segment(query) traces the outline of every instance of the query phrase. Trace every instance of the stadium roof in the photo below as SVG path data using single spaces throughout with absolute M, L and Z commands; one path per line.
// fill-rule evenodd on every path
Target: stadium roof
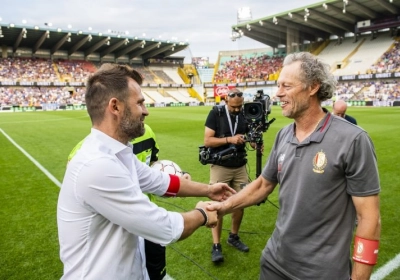
M 338 37 L 344 37 L 348 33 L 358 34 L 369 31 L 373 32 L 389 28 L 396 29 L 400 24 L 400 1 L 386 0 L 329 0 L 258 19 L 239 23 L 239 24 L 232 26 L 232 41 L 245 36 L 275 48 L 281 45 L 287 46 L 287 40 L 295 37 L 300 44 L 306 41 L 314 42 L 327 39 L 334 35 Z
M 130 59 L 141 58 L 144 60 L 151 58 L 165 58 L 186 48 L 189 44 L 185 42 L 164 41 L 154 39 L 133 37 L 122 34 L 107 34 L 65 30 L 57 29 L 53 29 L 47 26 L 43 27 L 33 26 L 35 27 L 19 26 L 12 24 L 0 24 L 0 46 L 5 46 L 12 49 L 12 53 L 16 53 L 18 49 L 25 48 L 31 50 L 33 56 L 41 50 L 48 50 L 50 55 L 54 55 L 58 51 L 64 51 L 70 56 L 78 52 L 83 53 L 85 58 L 93 54 L 97 54 L 101 59 L 110 54 L 115 59 L 123 57 Z

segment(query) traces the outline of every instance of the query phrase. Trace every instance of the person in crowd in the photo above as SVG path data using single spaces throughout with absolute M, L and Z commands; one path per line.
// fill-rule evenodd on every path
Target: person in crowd
M 233 156 L 225 156 L 226 159 L 214 163 L 210 165 L 210 185 L 219 182 L 224 182 L 228 184 L 237 191 L 240 191 L 241 186 L 248 184 L 248 176 L 246 168 L 247 158 L 245 147 L 245 138 L 244 136 L 247 131 L 247 124 L 244 117 L 242 109 L 244 100 L 243 93 L 236 89 L 231 89 L 226 98 L 226 105 L 214 107 L 209 113 L 205 122 L 204 145 L 216 153 L 233 147 L 237 153 Z M 228 244 L 243 252 L 248 252 L 249 248 L 240 239 L 238 234 L 244 213 L 243 209 L 238 209 L 232 213 L 232 222 L 230 232 L 227 241 Z M 212 236 L 213 242 L 211 254 L 211 259 L 215 264 L 224 261 L 224 257 L 222 253 L 221 238 L 223 219 L 220 218 L 216 227 L 212 229 Z
M 329 66 L 310 53 L 301 52 L 287 55 L 277 82 L 278 89 L 276 94 L 280 99 L 283 116 L 295 120 L 278 132 L 271 152 L 260 176 L 241 191 L 223 202 L 208 205 L 207 210 L 217 210 L 219 216 L 257 204 L 266 199 L 279 183 L 279 201 L 280 207 L 275 228 L 262 253 L 260 264 L 260 279 L 369 279 L 373 268 L 377 261 L 380 233 L 380 221 L 379 198 L 380 187 L 376 156 L 373 144 L 367 133 L 361 128 L 334 117 L 321 106 L 321 102 L 332 97 L 336 83 Z M 349 259 L 355 225 L 353 220 L 358 216 L 358 226 L 355 232 L 354 247 L 352 258 L 354 262 Z
M 354 124 L 357 125 L 357 122 L 355 118 L 351 116 L 346 114 L 347 109 L 347 105 L 345 101 L 341 100 L 338 100 L 334 102 L 333 107 L 333 114 L 335 115 L 343 118 L 349 122 Z
M 187 238 L 202 225 L 213 227 L 217 221 L 216 213 L 205 209 L 210 202 L 199 201 L 194 210 L 183 213 L 170 212 L 152 203 L 143 192 L 164 196 L 200 196 L 221 201 L 236 192 L 224 183 L 209 185 L 188 180 L 153 169 L 138 160 L 132 152 L 133 147 L 129 141 L 144 134 L 144 119 L 148 114 L 140 86 L 143 79 L 140 73 L 125 65 L 103 64 L 101 68 L 88 79 L 85 98 L 88 113 L 92 123 L 91 133 L 84 139 L 81 147 L 68 164 L 60 192 L 57 207 L 57 218 L 61 260 L 64 265 L 64 273 L 61 279 L 149 279 L 145 260 L 144 239 L 163 245 Z

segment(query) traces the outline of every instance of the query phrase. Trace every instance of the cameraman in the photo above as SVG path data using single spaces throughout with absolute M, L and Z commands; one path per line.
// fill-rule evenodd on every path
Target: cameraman
M 210 165 L 210 184 L 221 182 L 227 183 L 231 187 L 237 191 L 240 191 L 240 187 L 248 183 L 248 175 L 245 166 L 247 162 L 245 147 L 245 139 L 244 135 L 247 130 L 247 124 L 244 117 L 242 108 L 244 100 L 243 93 L 236 89 L 232 89 L 228 93 L 225 106 L 214 106 L 208 116 L 205 124 L 204 145 L 212 150 L 214 154 L 223 151 L 225 155 L 218 161 Z M 241 209 L 232 213 L 232 222 L 231 229 L 227 243 L 241 251 L 248 253 L 249 249 L 240 239 L 238 234 L 244 211 Z M 212 251 L 212 261 L 216 263 L 224 261 L 220 241 L 223 221 L 222 217 L 218 222 L 216 227 L 212 229 L 213 242 Z M 230 148 L 232 149 L 232 154 L 226 153 Z

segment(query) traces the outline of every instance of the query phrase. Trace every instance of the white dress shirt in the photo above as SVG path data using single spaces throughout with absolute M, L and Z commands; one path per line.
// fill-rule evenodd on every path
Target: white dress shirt
M 62 279 L 105 279 L 109 280 L 126 279 L 144 280 L 148 278 L 145 261 L 143 238 L 162 245 L 166 245 L 180 239 L 184 226 L 182 214 L 167 211 L 151 202 L 143 192 L 156 194 L 160 196 L 164 195 L 168 187 L 170 180 L 168 175 L 149 167 L 145 164 L 140 162 L 133 153 L 131 143 L 125 145 L 97 130 L 92 128 L 91 133 L 84 141 L 81 148 L 69 163 L 65 174 L 58 201 L 57 214 L 58 229 L 60 248 L 60 258 L 64 265 L 64 274 Z

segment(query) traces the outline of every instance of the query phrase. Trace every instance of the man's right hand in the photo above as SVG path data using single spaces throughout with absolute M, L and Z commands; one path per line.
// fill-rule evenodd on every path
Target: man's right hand
M 225 215 L 227 210 L 227 206 L 228 206 L 226 202 L 211 202 L 206 205 L 206 210 L 208 211 L 215 212 L 217 213 L 217 217 L 221 218 Z
M 234 136 L 232 136 L 228 138 L 230 140 L 228 141 L 230 144 L 241 145 L 239 144 L 244 144 L 246 142 L 245 137 L 243 134 L 238 134 Z
M 210 205 L 210 202 L 206 202 L 200 201 L 196 204 L 196 208 L 200 208 L 204 210 L 207 216 L 207 223 L 204 225 L 207 227 L 212 228 L 216 226 L 217 224 L 217 212 L 215 211 L 211 211 L 207 209 L 207 206 Z

